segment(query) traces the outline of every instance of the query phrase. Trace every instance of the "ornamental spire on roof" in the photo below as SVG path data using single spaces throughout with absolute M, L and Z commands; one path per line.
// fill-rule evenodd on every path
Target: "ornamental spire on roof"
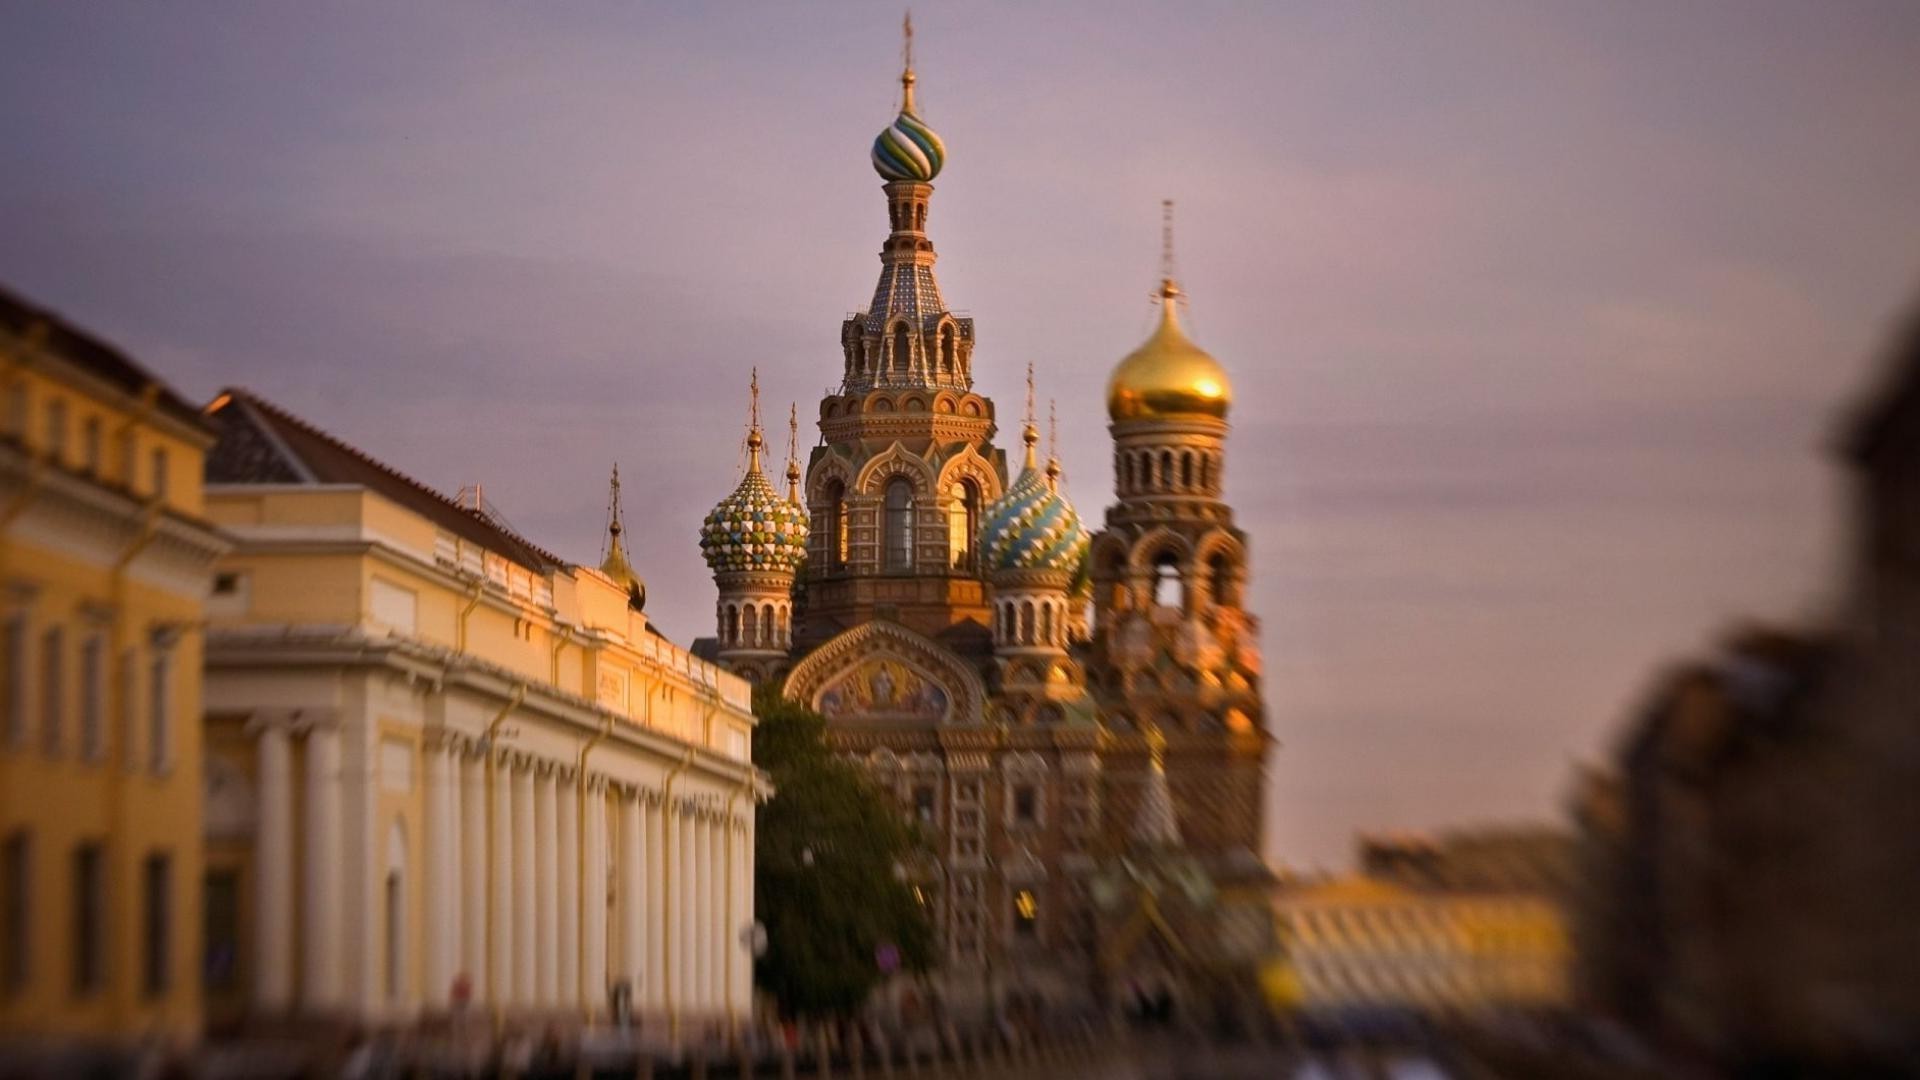
M 796 505 L 800 504 L 799 486 L 801 478 L 801 471 L 797 458 L 797 403 L 790 402 L 788 459 L 786 469 L 786 477 L 788 481 L 788 500 Z
M 757 365 L 752 369 L 750 383 L 750 405 L 749 428 L 746 444 L 749 452 L 748 474 L 756 474 L 761 472 L 760 456 L 763 440 L 759 418 L 759 390 L 757 376 Z
M 1057 455 L 1057 424 L 1056 401 L 1049 397 L 1048 430 L 1048 459 L 1046 469 L 1049 489 L 1058 491 L 1061 469 Z
M 1024 416 L 1022 437 L 1025 448 L 1024 471 L 1033 471 L 1037 468 L 1036 447 L 1039 437 L 1035 416 L 1035 383 L 1033 362 L 1028 363 L 1026 377 L 1026 407 Z

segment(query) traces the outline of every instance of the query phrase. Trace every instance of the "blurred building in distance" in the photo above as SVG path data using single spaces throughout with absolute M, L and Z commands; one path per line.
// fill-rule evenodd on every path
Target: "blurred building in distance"
M 1101 947 L 1101 920 L 1090 883 L 1125 849 L 1156 768 L 1171 792 L 1181 848 L 1208 875 L 1207 902 L 1244 895 L 1252 924 L 1266 925 L 1262 814 L 1266 735 L 1256 619 L 1242 607 L 1249 554 L 1223 489 L 1231 390 L 1224 369 L 1180 329 L 1181 292 L 1167 268 L 1156 332 L 1113 370 L 1108 396 L 1118 501 L 1091 537 L 1071 502 L 1057 460 L 1041 451 L 1030 367 L 1020 460 L 996 446 L 997 406 L 975 389 L 975 320 L 949 308 L 936 282 L 927 215 L 946 147 L 917 112 L 910 61 L 898 116 L 872 145 L 891 223 L 872 300 L 841 323 L 842 382 L 818 403 L 819 441 L 780 494 L 761 472 L 758 413 L 750 424 L 747 475 L 704 521 L 701 543 L 718 589 L 715 637 L 698 647 L 748 678 L 777 682 L 787 695 L 825 714 L 835 749 L 863 761 L 927 831 L 939 858 L 915 870 L 942 939 L 945 997 L 966 1007 L 1016 997 L 1035 1009 L 1101 1000 L 1149 965 L 1158 977 L 1167 959 Z M 1150 736 L 1165 739 L 1158 765 L 1149 753 Z
M 751 961 L 741 930 L 751 923 L 753 812 L 762 781 L 750 764 L 749 684 L 662 638 L 644 614 L 645 589 L 620 547 L 617 476 L 604 566 L 570 566 L 482 511 L 445 498 L 251 393 L 230 389 L 206 409 L 220 437 L 207 461 L 208 511 L 237 545 L 219 564 L 209 606 L 207 707 L 209 992 L 215 1020 L 401 1024 L 456 1012 L 543 1024 L 608 1018 L 612 988 L 623 984 L 634 1012 L 687 1033 L 746 1016 L 751 998 Z
M 1573 808 L 1583 830 L 1590 901 L 1583 905 L 1581 986 L 1590 1002 L 1664 1043 L 1733 1067 L 1913 1067 L 1920 1019 L 1920 924 L 1910 912 L 1920 877 L 1920 732 L 1914 708 L 1920 694 L 1920 364 L 1920 322 L 1895 346 L 1887 377 L 1854 420 L 1844 445 L 1856 479 L 1855 537 L 1845 601 L 1831 626 L 1812 630 L 1753 628 L 1730 635 L 1714 656 L 1664 672 L 1622 734 L 1609 774 L 1589 774 Z
M 20 1037 L 158 1036 L 175 1043 L 192 1042 L 200 1031 L 201 759 L 201 618 L 208 574 L 225 545 L 204 514 L 200 464 L 214 437 L 195 409 L 117 348 L 14 295 L 0 290 L 0 1044 Z
M 1268 991 L 1282 1007 L 1309 1014 L 1359 1014 L 1379 1010 L 1435 1014 L 1503 1009 L 1560 1009 L 1569 1005 L 1572 964 L 1568 907 L 1573 838 L 1548 829 L 1468 831 L 1440 838 L 1363 836 L 1358 842 L 1359 870 L 1339 876 L 1283 882 L 1274 893 L 1273 906 L 1280 956 L 1268 977 Z

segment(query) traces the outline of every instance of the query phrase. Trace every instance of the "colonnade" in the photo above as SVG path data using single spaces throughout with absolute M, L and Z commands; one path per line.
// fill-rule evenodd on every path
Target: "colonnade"
M 449 1011 L 464 1002 L 503 1014 L 571 1014 L 586 1021 L 607 1021 L 611 986 L 625 981 L 635 1013 L 692 1025 L 747 1017 L 752 964 L 743 930 L 752 923 L 752 799 L 745 788 L 732 798 L 714 792 L 714 778 L 653 786 L 592 771 L 516 750 L 492 749 L 464 736 L 428 736 L 419 756 L 418 832 L 398 818 L 390 826 L 419 857 L 394 866 L 387 844 L 344 844 L 344 822 L 380 820 L 373 786 L 346 782 L 338 728 L 261 725 L 257 733 L 253 998 L 264 1013 L 323 1013 L 389 1020 Z M 386 968 L 384 978 L 367 977 L 366 964 Z M 304 744 L 300 770 L 292 764 L 296 744 Z M 349 886 L 384 881 L 386 890 Z

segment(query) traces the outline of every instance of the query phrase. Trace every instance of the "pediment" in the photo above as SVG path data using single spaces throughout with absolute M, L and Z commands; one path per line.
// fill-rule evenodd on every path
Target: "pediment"
M 927 725 L 977 724 L 983 721 L 985 686 L 969 664 L 937 642 L 891 622 L 875 621 L 847 630 L 822 644 L 796 665 L 783 686 L 784 694 L 820 712 L 833 724 Z

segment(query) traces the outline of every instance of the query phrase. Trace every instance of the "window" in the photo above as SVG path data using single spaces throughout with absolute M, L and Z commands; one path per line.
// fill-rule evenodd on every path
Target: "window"
M 950 495 L 948 508 L 949 528 L 949 545 L 953 568 L 970 569 L 974 560 L 973 549 L 979 530 L 980 499 L 977 486 L 970 480 L 963 480 L 953 486 Z
M 46 415 L 45 452 L 48 457 L 56 461 L 64 459 L 66 452 L 66 440 L 68 415 L 65 401 L 56 397 L 48 403 Z
M 172 682 L 171 678 L 172 656 L 170 650 L 157 649 L 150 661 L 149 700 L 149 768 L 156 773 L 164 772 L 170 763 L 171 707 Z
M 128 490 L 132 489 L 135 481 L 137 454 L 137 441 L 133 431 L 129 427 L 123 429 L 117 436 L 117 455 L 119 459 L 120 481 Z
M 886 568 L 896 570 L 910 569 L 913 562 L 913 495 L 911 483 L 903 478 L 895 478 L 888 483 L 885 492 L 885 536 Z
M 725 626 L 722 636 L 724 641 L 728 644 L 738 644 L 740 631 L 739 608 L 729 605 L 725 610 Z
M 240 989 L 239 957 L 240 953 L 240 885 L 238 872 L 230 868 L 208 870 L 205 876 L 203 904 L 204 916 L 203 940 L 205 944 L 204 988 L 211 993 L 229 993 Z
M 1031 785 L 1019 785 L 1013 789 L 1012 817 L 1015 825 L 1030 826 L 1038 824 L 1039 817 L 1038 794 L 1037 789 Z
M 942 370 L 944 374 L 952 375 L 955 369 L 955 338 L 953 325 L 949 324 L 942 328 L 940 349 Z
M 171 916 L 171 858 L 166 853 L 153 853 L 143 861 L 143 912 L 142 991 L 150 997 L 162 995 L 168 990 L 171 980 L 170 929 Z
M 104 848 L 99 842 L 82 843 L 75 849 L 73 864 L 73 899 L 75 912 L 72 966 L 74 993 L 79 996 L 87 996 L 100 990 L 104 986 L 105 882 Z
M 933 825 L 936 815 L 936 791 L 932 785 L 918 785 L 913 788 L 912 801 L 916 820 L 927 825 Z
M 1038 921 L 1038 906 L 1037 897 L 1033 890 L 1023 888 L 1016 890 L 1013 900 L 1013 915 L 1014 931 L 1017 937 L 1029 939 L 1037 937 Z
M 99 416 L 90 416 L 84 421 L 81 451 L 81 466 L 88 475 L 99 475 L 102 461 L 102 424 Z
M 892 368 L 896 374 L 903 374 L 907 372 L 910 360 L 910 340 L 908 328 L 905 323 L 897 323 L 894 330 Z
M 1213 603 L 1217 606 L 1235 607 L 1236 600 L 1232 593 L 1232 577 L 1230 564 L 1226 554 L 1216 554 L 1208 560 L 1209 578 L 1209 592 Z
M 55 626 L 46 630 L 42 637 L 41 675 L 42 723 L 42 747 L 48 755 L 57 755 L 61 750 L 65 698 L 64 671 L 64 637 L 62 628 Z
M 23 613 L 9 616 L 0 627 L 0 708 L 4 708 L 7 743 L 17 747 L 25 742 L 28 722 L 27 691 L 28 635 L 26 617 Z
M 9 386 L 6 407 L 6 430 L 8 434 L 24 439 L 27 433 L 29 406 L 28 390 L 24 380 L 16 379 Z
M 1166 552 L 1158 556 L 1154 561 L 1153 605 L 1163 607 L 1183 606 L 1183 596 L 1177 559 L 1172 553 Z
M 25 830 L 17 830 L 8 836 L 0 850 L 0 992 L 15 993 L 25 989 L 31 975 L 30 956 L 31 934 L 31 843 Z
M 80 662 L 79 746 L 82 759 L 92 762 L 100 761 L 105 755 L 104 720 L 106 689 L 106 671 L 105 642 L 99 634 L 88 636 L 81 649 Z
M 849 553 L 848 509 L 845 496 L 845 486 L 840 480 L 832 480 L 827 486 L 827 547 L 830 566 L 841 567 L 848 562 Z
M 165 499 L 169 492 L 169 462 L 167 450 L 162 447 L 156 447 L 151 453 L 152 494 L 155 499 Z

